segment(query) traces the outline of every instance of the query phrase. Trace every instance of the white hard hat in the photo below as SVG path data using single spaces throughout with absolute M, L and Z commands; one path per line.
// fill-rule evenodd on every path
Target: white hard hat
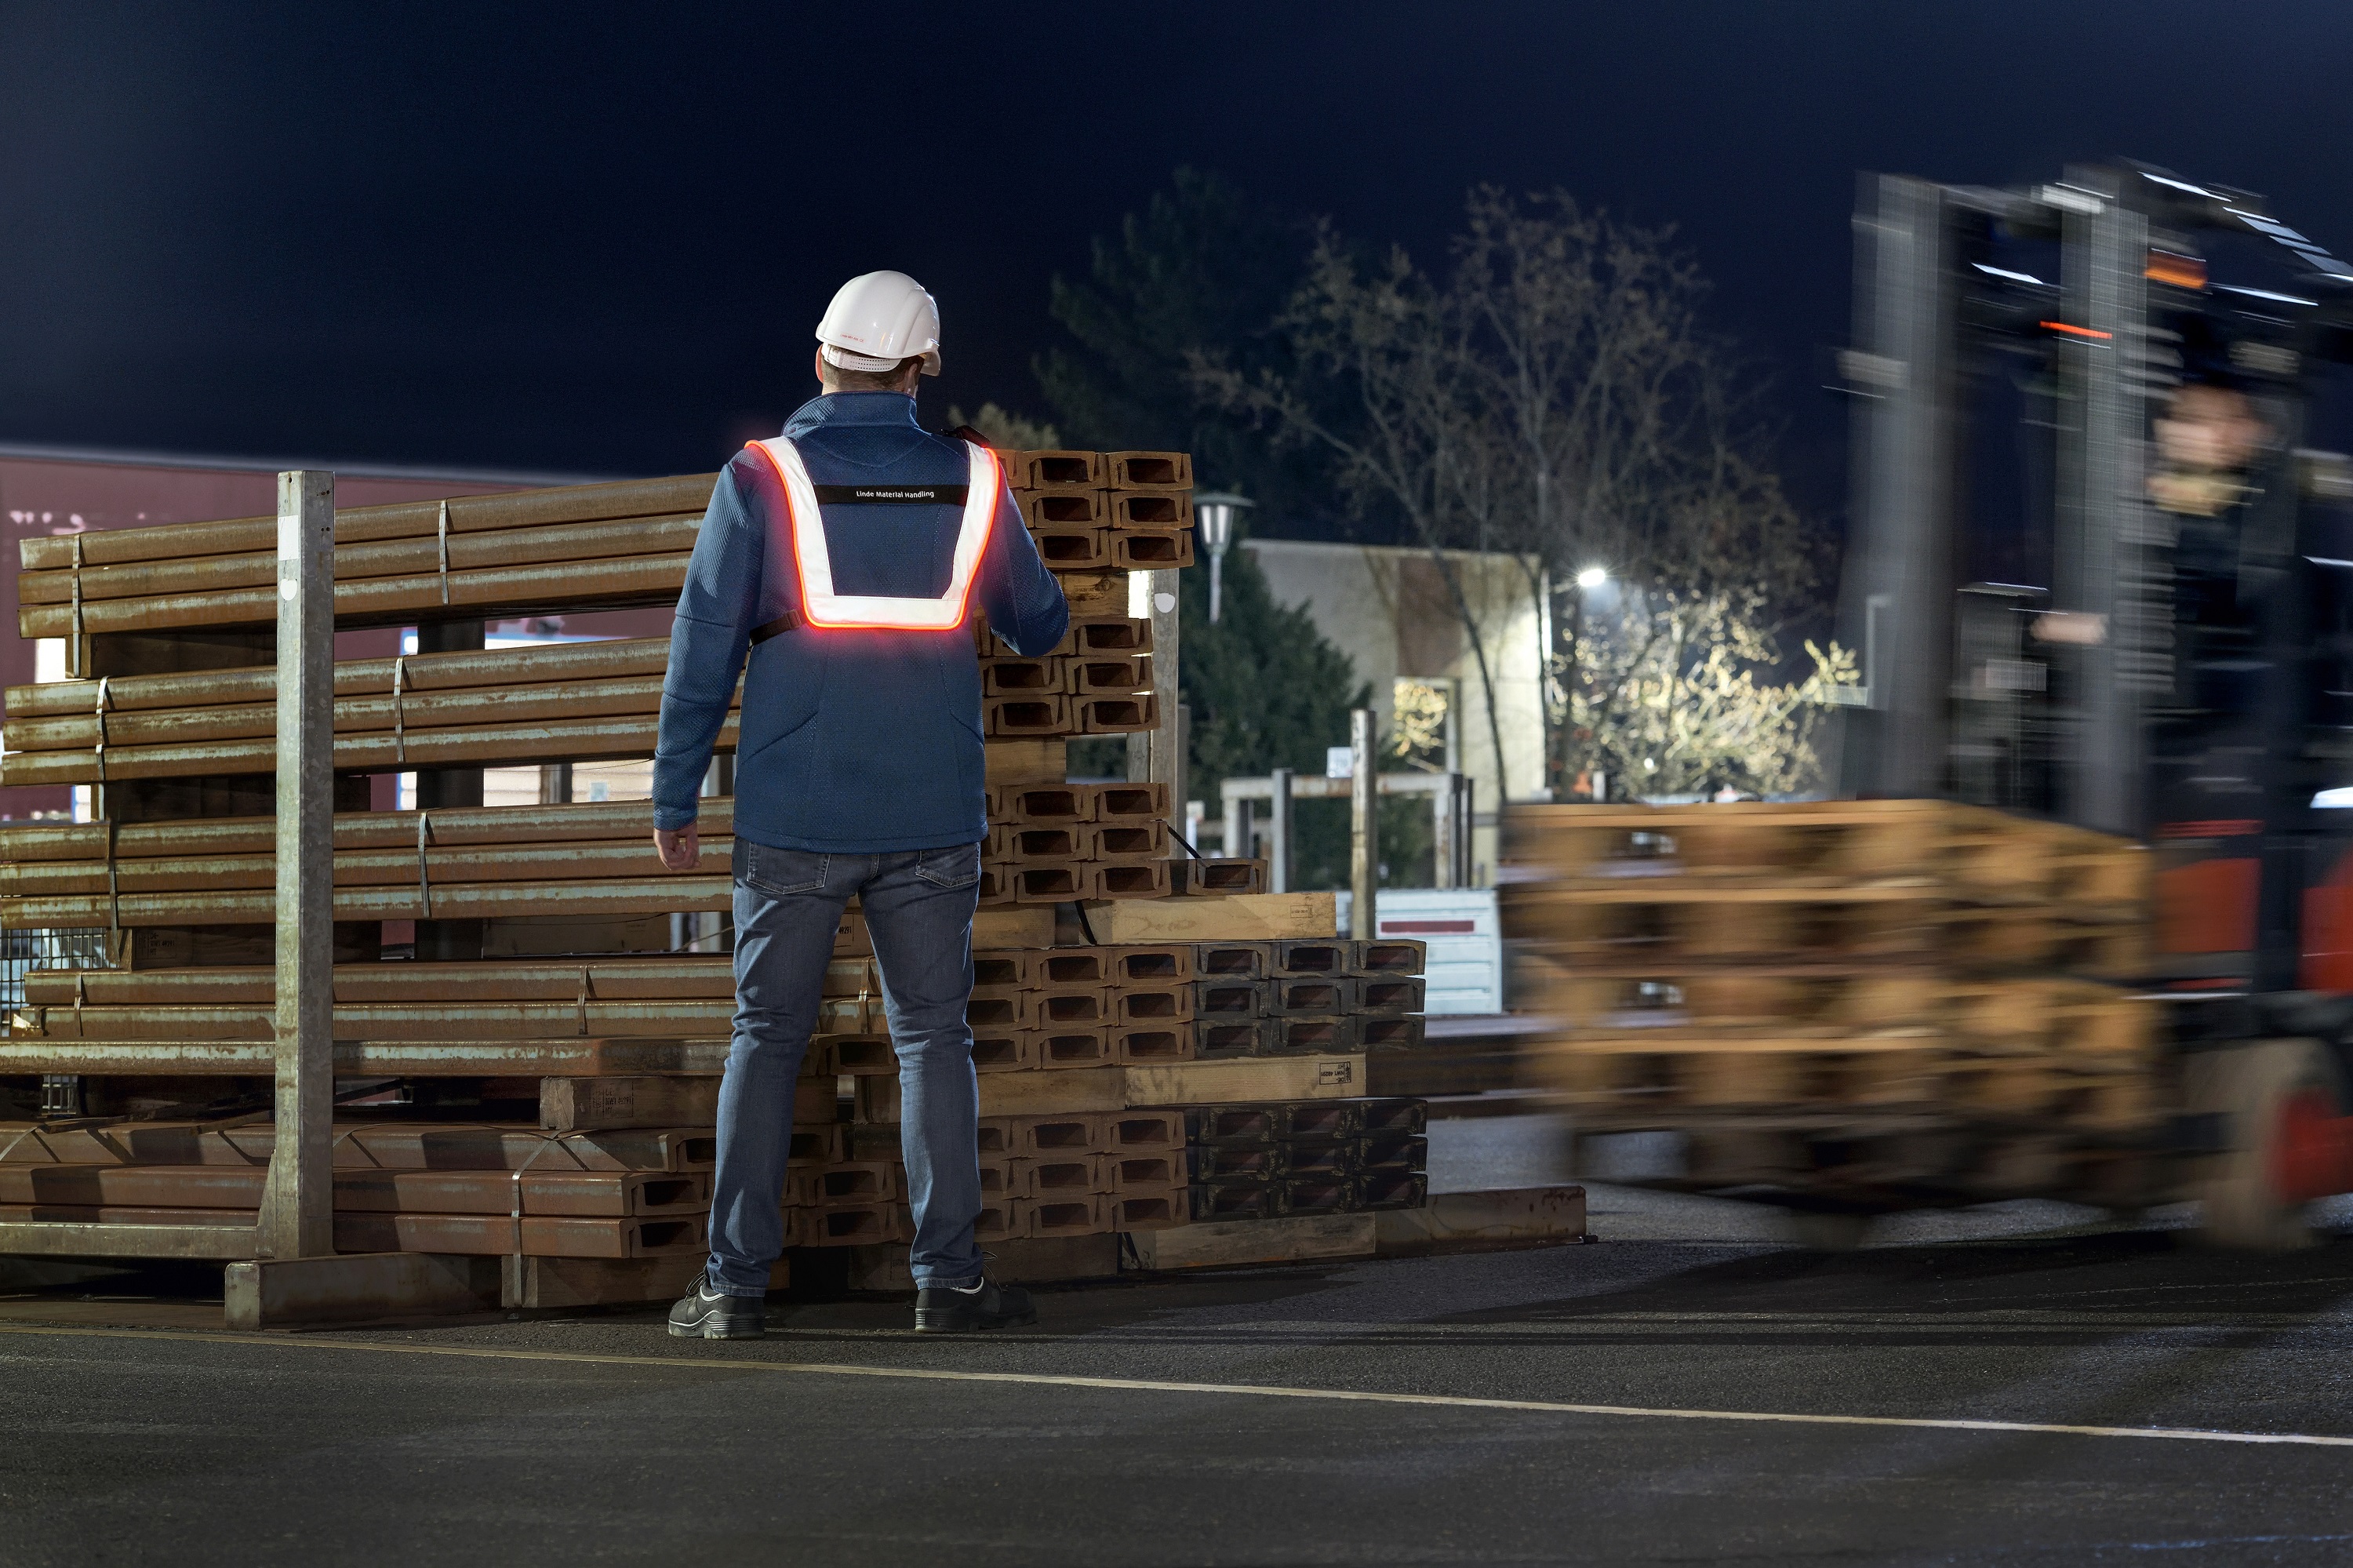
M 937 376 L 940 371 L 938 311 L 933 297 L 912 277 L 894 270 L 880 270 L 855 277 L 839 288 L 815 332 L 824 358 L 838 367 L 873 372 L 893 371 L 906 357 L 922 356 L 923 376 Z

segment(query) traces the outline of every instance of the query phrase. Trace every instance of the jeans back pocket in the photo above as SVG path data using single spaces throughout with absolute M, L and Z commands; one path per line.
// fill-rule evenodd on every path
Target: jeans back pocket
M 978 881 L 980 869 L 980 846 L 977 842 L 939 849 L 919 851 L 914 870 L 918 876 L 942 888 L 954 889 L 970 886 Z
M 822 889 L 828 881 L 830 856 L 823 853 L 782 849 L 758 844 L 739 838 L 735 842 L 738 878 L 754 890 L 775 897 L 809 894 Z

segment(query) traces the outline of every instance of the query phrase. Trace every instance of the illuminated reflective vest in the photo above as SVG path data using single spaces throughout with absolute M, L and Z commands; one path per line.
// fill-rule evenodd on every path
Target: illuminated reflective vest
M 747 443 L 765 454 L 782 482 L 800 590 L 800 618 L 815 628 L 952 630 L 963 625 L 971 588 L 987 545 L 1002 480 L 997 459 L 987 448 L 968 441 L 969 477 L 950 579 L 944 592 L 934 599 L 836 593 L 818 492 L 793 441 L 781 437 Z M 935 499 L 926 493 L 952 487 L 875 485 L 849 487 L 841 502 L 907 503 Z

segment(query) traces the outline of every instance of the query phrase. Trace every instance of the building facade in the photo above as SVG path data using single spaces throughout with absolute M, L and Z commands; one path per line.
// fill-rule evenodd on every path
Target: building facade
M 1282 604 L 1303 604 L 1319 631 L 1351 659 L 1360 678 L 1370 683 L 1384 734 L 1395 726 L 1401 682 L 1411 699 L 1424 699 L 1413 687 L 1434 687 L 1443 694 L 1453 767 L 1473 779 L 1478 819 L 1473 836 L 1474 879 L 1486 884 L 1498 862 L 1495 813 L 1499 801 L 1535 799 L 1544 786 L 1544 665 L 1551 637 L 1548 585 L 1536 563 L 1506 554 L 1444 551 L 1444 570 L 1429 550 L 1253 538 L 1242 542 Z M 1461 589 L 1460 605 L 1448 578 Z

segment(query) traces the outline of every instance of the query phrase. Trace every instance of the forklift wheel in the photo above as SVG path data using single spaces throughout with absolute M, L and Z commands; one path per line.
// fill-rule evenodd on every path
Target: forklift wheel
M 2191 1190 L 2201 1204 L 2200 1236 L 2213 1245 L 2273 1253 L 2310 1245 L 2315 1239 L 2303 1197 L 2280 1190 L 2283 1150 L 2291 1107 L 2324 1096 L 2333 1115 L 2336 1097 L 2330 1063 L 2322 1046 L 2309 1040 L 2279 1038 L 2191 1055 L 2185 1064 L 2185 1096 L 2191 1113 L 2219 1114 L 2224 1118 L 2226 1150 L 2206 1158 Z

